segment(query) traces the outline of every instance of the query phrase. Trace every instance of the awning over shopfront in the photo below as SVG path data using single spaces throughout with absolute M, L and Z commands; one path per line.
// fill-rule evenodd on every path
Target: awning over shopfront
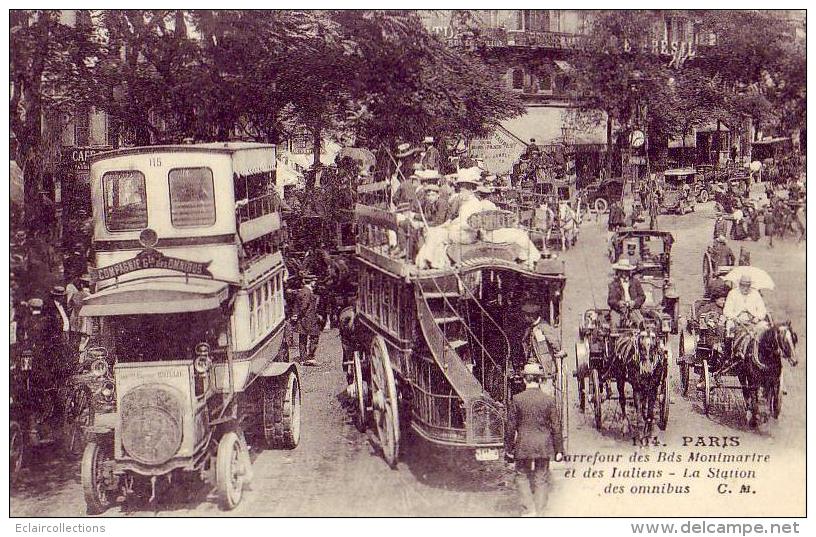
M 571 117 L 573 113 L 570 108 L 542 106 L 538 107 L 529 107 L 526 114 L 503 122 L 502 126 L 515 136 L 527 143 L 533 137 L 538 145 L 548 145 L 562 143 L 566 131 L 568 139 L 572 144 L 606 144 L 606 125 L 605 120 L 596 125 L 579 128 Z
M 117 286 L 107 288 L 85 299 L 80 314 L 84 316 L 107 316 L 149 314 L 166 314 L 188 312 L 205 311 L 218 308 L 228 296 L 228 284 L 217 281 L 194 278 L 185 281 L 184 277 L 149 279 L 123 283 Z

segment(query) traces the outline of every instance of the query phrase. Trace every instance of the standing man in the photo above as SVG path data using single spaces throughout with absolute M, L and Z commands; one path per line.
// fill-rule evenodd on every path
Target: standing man
M 717 236 L 714 244 L 710 247 L 710 251 L 715 267 L 725 266 L 736 266 L 736 258 L 731 248 L 727 245 L 725 236 L 721 234 Z
M 314 292 L 316 280 L 315 275 L 308 274 L 303 277 L 303 286 L 297 293 L 295 300 L 294 320 L 295 324 L 295 331 L 299 336 L 299 359 L 304 365 L 311 366 L 318 365 L 315 356 L 322 327 L 322 323 L 318 314 L 318 298 Z
M 420 160 L 424 170 L 438 170 L 441 159 L 440 152 L 434 145 L 434 138 L 430 136 L 426 136 L 423 141 L 425 145 L 425 150 Z
M 552 457 L 557 463 L 563 457 L 563 442 L 560 421 L 554 398 L 542 391 L 541 384 L 544 379 L 544 371 L 539 363 L 529 363 L 522 369 L 526 389 L 513 397 L 509 410 L 506 437 L 506 458 L 515 462 L 516 479 L 523 509 L 522 517 L 533 517 L 543 515 L 548 499 L 550 476 L 549 464 Z

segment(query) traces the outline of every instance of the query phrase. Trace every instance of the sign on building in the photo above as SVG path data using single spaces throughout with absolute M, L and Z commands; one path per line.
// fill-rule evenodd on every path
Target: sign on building
M 497 127 L 490 137 L 482 139 L 472 139 L 469 144 L 470 157 L 482 159 L 487 170 L 496 175 L 510 174 L 513 165 L 526 148 L 526 144 L 502 127 Z
M 85 184 L 89 184 L 90 180 L 90 158 L 96 154 L 112 150 L 110 146 L 97 146 L 87 147 L 80 146 L 76 147 L 63 147 L 61 153 L 63 167 L 75 182 Z

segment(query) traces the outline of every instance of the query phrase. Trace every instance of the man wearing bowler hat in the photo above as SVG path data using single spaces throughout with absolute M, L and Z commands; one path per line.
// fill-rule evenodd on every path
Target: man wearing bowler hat
M 540 389 L 544 378 L 544 371 L 539 363 L 528 363 L 522 371 L 526 389 L 514 396 L 508 408 L 508 418 L 505 443 L 505 457 L 515 463 L 516 480 L 523 509 L 522 516 L 527 517 L 542 516 L 547 504 L 550 481 L 550 458 L 560 462 L 563 455 L 563 439 L 561 431 L 560 419 L 554 398 Z
M 312 366 L 317 364 L 315 356 L 323 323 L 318 314 L 318 298 L 314 292 L 316 277 L 311 274 L 306 274 L 303 278 L 303 286 L 296 294 L 293 316 L 295 331 L 299 336 L 299 360 L 305 365 Z

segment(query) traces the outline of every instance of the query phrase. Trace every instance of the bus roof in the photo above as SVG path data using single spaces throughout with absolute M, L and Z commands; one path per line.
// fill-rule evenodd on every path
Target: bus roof
M 267 144 L 248 142 L 217 142 L 213 143 L 189 144 L 145 146 L 123 148 L 99 153 L 90 157 L 89 162 L 92 163 L 100 161 L 123 156 L 165 152 L 207 152 L 221 154 L 230 154 L 247 150 L 269 149 L 274 150 L 276 146 L 273 144 Z

